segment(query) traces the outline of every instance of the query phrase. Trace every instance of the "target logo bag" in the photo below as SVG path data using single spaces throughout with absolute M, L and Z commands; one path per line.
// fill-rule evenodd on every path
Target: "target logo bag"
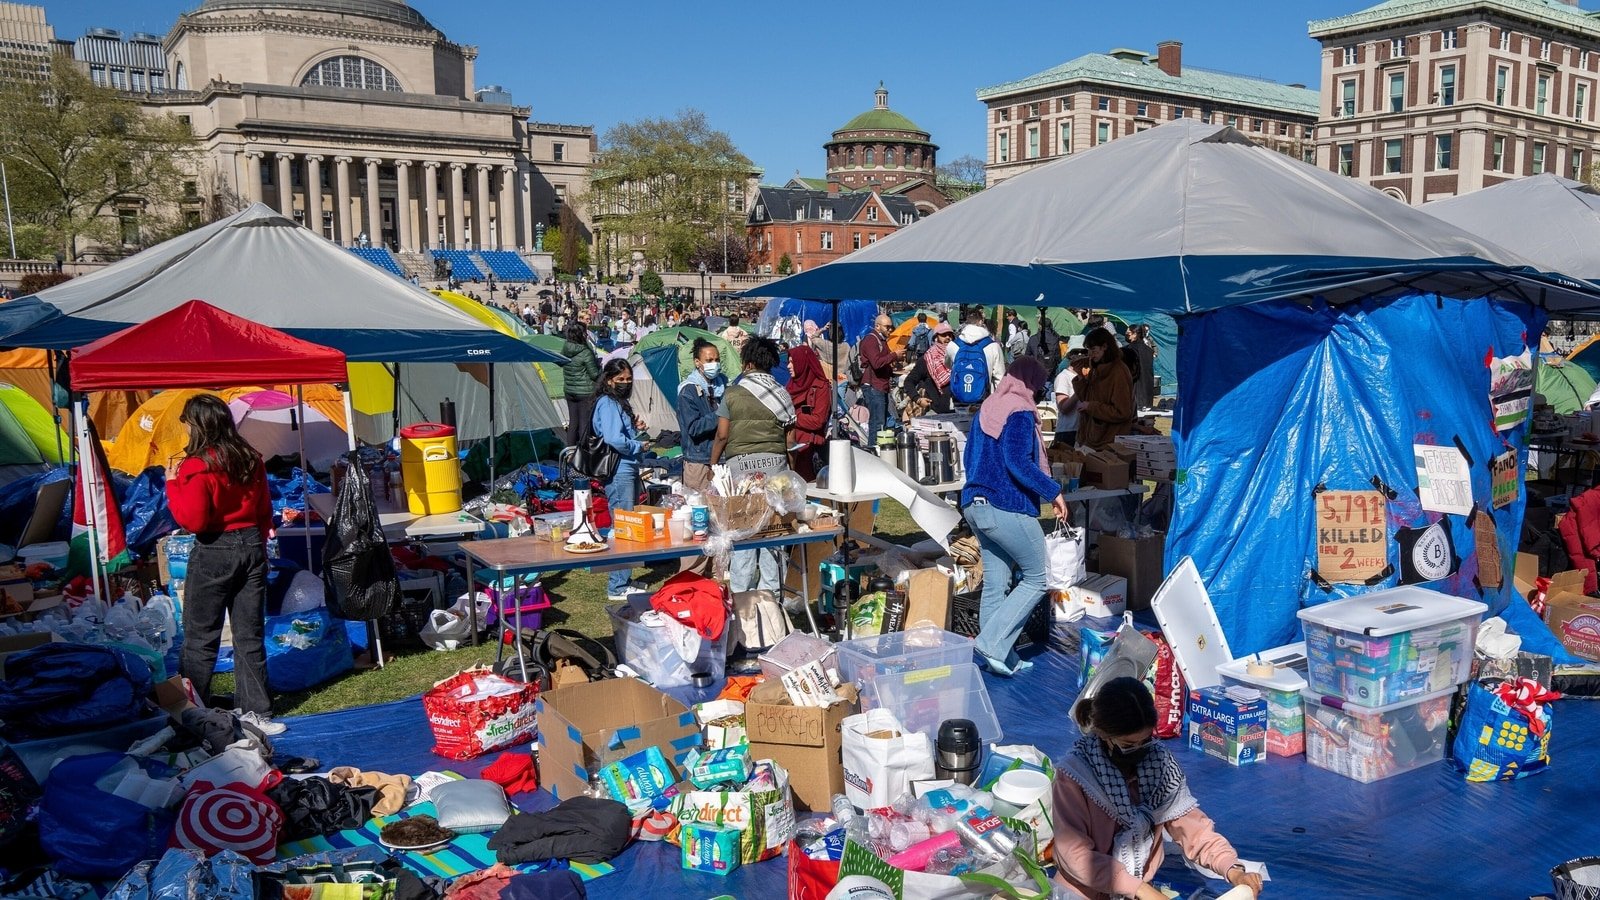
M 198 850 L 209 856 L 230 849 L 256 864 L 263 865 L 273 861 L 283 820 L 282 812 L 272 800 L 255 788 L 238 782 L 215 787 L 208 782 L 197 782 L 185 797 L 172 834 L 172 847 Z

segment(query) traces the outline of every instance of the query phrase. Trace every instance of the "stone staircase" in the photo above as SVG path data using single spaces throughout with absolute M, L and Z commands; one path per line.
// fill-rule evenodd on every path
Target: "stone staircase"
M 434 277 L 433 259 L 424 252 L 416 251 L 394 252 L 396 259 L 403 270 L 407 278 L 416 277 L 423 281 L 432 281 Z

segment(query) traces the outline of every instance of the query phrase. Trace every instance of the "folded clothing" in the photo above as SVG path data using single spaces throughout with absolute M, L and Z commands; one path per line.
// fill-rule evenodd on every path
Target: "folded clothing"
M 537 773 L 532 755 L 509 751 L 503 753 L 481 772 L 480 778 L 501 784 L 507 794 L 513 794 L 536 791 L 539 786 Z
M 586 863 L 604 862 L 620 853 L 631 841 L 632 819 L 626 806 L 613 800 L 578 796 L 564 801 L 551 810 L 541 813 L 528 813 L 512 817 L 489 839 L 488 848 L 496 851 L 497 860 L 508 866 L 554 859 L 566 859 Z
M 391 775 L 379 772 L 362 771 L 350 766 L 332 768 L 326 776 L 333 784 L 376 789 L 378 799 L 372 810 L 373 816 L 386 816 L 395 814 L 404 808 L 413 780 L 407 775 Z
M 586 900 L 587 892 L 582 878 L 570 869 L 556 870 L 517 875 L 508 881 L 501 890 L 499 900 Z

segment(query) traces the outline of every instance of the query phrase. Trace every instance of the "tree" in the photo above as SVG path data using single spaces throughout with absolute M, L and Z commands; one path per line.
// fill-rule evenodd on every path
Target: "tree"
M 755 169 L 726 133 L 711 128 L 704 114 L 690 108 L 669 119 L 647 119 L 615 126 L 607 132 L 592 182 L 593 209 L 605 211 L 605 229 L 622 237 L 621 245 L 643 249 L 646 259 L 671 270 L 686 271 L 690 257 L 708 232 L 728 231 L 733 239 L 743 232 L 743 213 L 734 209 L 728 198 L 743 194 L 745 183 Z
M 732 233 L 725 236 L 715 233 L 707 233 L 688 258 L 688 271 L 698 271 L 702 264 L 711 272 L 745 273 L 749 271 L 749 256 L 748 247 L 742 234 Z
M 569 203 L 561 205 L 557 230 L 559 240 L 552 241 L 548 231 L 546 237 L 547 246 L 553 247 L 557 266 L 561 271 L 574 272 L 587 269 L 590 264 L 589 242 L 587 232 L 583 225 L 582 221 Z
M 786 253 L 781 256 L 777 266 L 776 274 L 786 276 L 792 273 L 793 269 L 793 263 L 790 255 Z
M 11 80 L 0 89 L 0 153 L 5 159 L 19 236 L 25 225 L 42 228 L 51 247 L 76 260 L 88 242 L 108 245 L 143 244 L 142 237 L 169 233 L 182 225 L 180 209 L 196 143 L 190 126 L 169 115 L 145 115 L 138 105 L 111 88 L 97 86 L 69 58 L 55 56 L 48 77 L 37 81 Z M 130 213 L 135 229 L 126 229 L 121 217 Z
M 955 199 L 959 200 L 983 190 L 986 183 L 985 161 L 979 157 L 968 154 L 937 166 L 936 175 L 938 186 Z
M 641 274 L 639 282 L 640 291 L 645 295 L 658 297 L 664 294 L 664 283 L 661 275 L 653 270 L 647 270 Z

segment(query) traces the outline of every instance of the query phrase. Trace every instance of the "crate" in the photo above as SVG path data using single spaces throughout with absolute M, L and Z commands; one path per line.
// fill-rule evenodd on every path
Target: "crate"
M 981 590 L 955 594 L 952 602 L 951 631 L 961 635 L 975 638 L 980 629 Z M 1052 622 L 1052 605 L 1047 592 L 1025 622 L 1016 648 L 1020 649 L 1035 644 L 1045 647 L 1048 643 Z

